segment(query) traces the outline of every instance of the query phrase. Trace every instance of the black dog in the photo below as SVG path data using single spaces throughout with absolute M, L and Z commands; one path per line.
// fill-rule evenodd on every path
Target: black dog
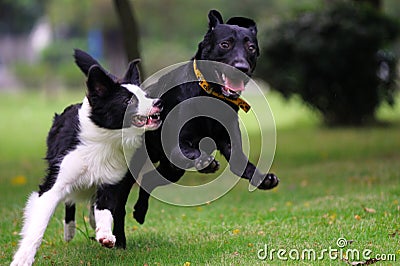
M 161 128 L 155 131 L 145 133 L 145 146 L 135 154 L 130 167 L 131 171 L 118 186 L 109 187 L 107 191 L 112 194 L 118 194 L 118 203 L 113 212 L 115 222 L 113 231 L 117 240 L 116 246 L 125 247 L 126 243 L 123 224 L 125 213 L 125 204 L 132 185 L 135 181 L 132 175 L 136 178 L 146 159 L 146 152 L 153 163 L 160 163 L 155 170 L 145 174 L 142 178 L 138 201 L 135 205 L 134 217 L 139 223 L 143 223 L 148 207 L 148 201 L 151 191 L 158 186 L 178 181 L 184 174 L 186 169 L 194 167 L 200 172 L 207 173 L 212 173 L 218 170 L 220 164 L 210 155 L 213 149 L 218 149 L 230 164 L 230 170 L 236 175 L 249 180 L 251 184 L 263 190 L 273 188 L 278 185 L 279 179 L 272 173 L 263 174 L 251 163 L 243 152 L 237 113 L 240 108 L 247 110 L 249 106 L 239 98 L 241 92 L 247 80 L 237 80 L 226 73 L 216 73 L 203 67 L 202 60 L 216 61 L 229 65 L 250 76 L 254 70 L 259 53 L 256 24 L 253 20 L 241 17 L 233 17 L 223 24 L 222 15 L 217 11 L 213 10 L 209 12 L 209 28 L 203 40 L 198 46 L 198 50 L 191 62 L 164 76 L 146 91 L 152 97 L 160 97 L 165 105 L 160 118 L 164 120 L 174 107 L 181 104 L 174 118 L 179 124 L 189 114 L 196 115 L 204 106 L 193 104 L 182 104 L 186 100 L 200 96 L 211 97 L 221 102 L 221 109 L 212 111 L 221 114 L 224 125 L 214 119 L 199 115 L 184 124 L 179 133 L 179 144 L 172 148 L 167 153 L 163 148 Z M 216 145 L 204 152 L 200 150 L 199 143 L 203 138 L 211 138 Z M 187 79 L 188 75 L 192 81 L 172 88 L 165 88 L 166 84 L 170 84 L 171 79 Z M 214 75 L 224 86 L 202 80 L 202 73 Z M 228 112 L 222 105 L 230 107 Z M 170 160 L 178 163 L 179 167 Z

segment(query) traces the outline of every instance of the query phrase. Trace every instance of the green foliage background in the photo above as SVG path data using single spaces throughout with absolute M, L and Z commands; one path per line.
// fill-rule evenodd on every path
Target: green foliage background
M 357 125 L 368 124 L 375 120 L 375 111 L 382 102 L 393 104 L 395 92 L 397 88 L 395 82 L 397 78 L 397 58 L 393 52 L 393 42 L 398 36 L 400 24 L 370 6 L 358 4 L 341 3 L 329 5 L 325 8 L 303 13 L 295 18 L 284 22 L 263 34 L 270 36 L 262 45 L 260 62 L 256 72 L 286 98 L 296 94 L 310 107 L 322 114 L 325 123 L 332 125 Z

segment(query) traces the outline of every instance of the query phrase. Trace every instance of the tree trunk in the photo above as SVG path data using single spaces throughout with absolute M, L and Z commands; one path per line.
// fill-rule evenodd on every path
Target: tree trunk
M 114 5 L 118 15 L 120 22 L 122 32 L 123 36 L 126 54 L 129 62 L 134 59 L 140 58 L 139 39 L 139 32 L 134 10 L 130 4 L 129 0 L 114 0 Z M 144 73 L 141 63 L 138 66 L 140 70 L 142 78 L 144 77 Z

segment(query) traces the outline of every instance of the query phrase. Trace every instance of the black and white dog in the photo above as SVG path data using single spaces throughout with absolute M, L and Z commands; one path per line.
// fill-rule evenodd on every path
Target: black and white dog
M 202 173 L 212 173 L 218 170 L 219 164 L 211 154 L 216 148 L 229 162 L 231 171 L 236 175 L 248 180 L 252 185 L 264 190 L 273 188 L 278 185 L 279 179 L 272 173 L 261 173 L 248 159 L 242 149 L 242 142 L 237 113 L 240 107 L 247 110 L 248 106 L 241 101 L 240 94 L 255 68 L 259 51 L 256 25 L 253 20 L 241 17 L 232 17 L 225 24 L 219 11 L 211 10 L 208 15 L 209 21 L 209 28 L 194 57 L 191 62 L 160 78 L 158 82 L 146 90 L 152 97 L 161 98 L 164 104 L 164 108 L 160 115 L 164 125 L 157 130 L 146 132 L 145 137 L 146 146 L 136 153 L 131 162 L 131 171 L 121 183 L 107 190 L 111 194 L 118 192 L 118 203 L 115 208 L 114 225 L 114 233 L 117 238 L 117 246 L 126 247 L 124 228 L 125 204 L 131 188 L 145 160 L 147 155 L 153 163 L 158 163 L 156 170 L 144 174 L 140 184 L 139 198 L 134 208 L 134 217 L 139 223 L 143 223 L 148 209 L 148 200 L 151 192 L 158 186 L 178 181 L 188 168 L 195 168 Z M 173 120 L 183 121 L 189 112 L 195 115 L 197 111 L 199 116 L 186 122 L 179 133 L 178 144 L 170 151 L 166 152 L 164 148 L 166 143 L 162 142 L 162 129 L 166 127 L 166 118 L 174 108 L 178 110 L 174 114 Z M 211 71 L 202 65 L 201 60 L 215 61 L 226 64 L 244 73 L 246 78 L 239 80 L 227 73 L 217 73 L 221 82 L 212 84 L 202 79 L 201 73 L 207 73 Z M 196 106 L 191 100 L 197 97 L 211 97 L 220 102 L 220 107 L 214 110 L 224 121 L 224 125 L 212 118 L 202 116 L 200 111 L 210 107 L 200 104 Z M 214 140 L 215 146 L 205 152 L 200 149 L 200 141 L 205 138 Z M 192 81 L 170 88 L 166 88 L 167 84 L 171 84 L 171 79 L 188 80 L 187 76 Z M 190 161 L 183 168 L 171 162 L 170 157 L 175 161 Z M 230 110 L 222 107 L 228 105 Z
M 137 66 L 138 60 L 131 62 L 124 78 L 120 80 L 105 71 L 96 61 L 83 51 L 75 50 L 75 61 L 80 68 L 87 76 L 87 94 L 82 103 L 68 106 L 61 115 L 55 115 L 53 123 L 47 138 L 47 152 L 46 159 L 48 163 L 47 175 L 38 191 L 31 194 L 26 206 L 24 216 L 24 223 L 21 234 L 22 238 L 11 265 L 31 265 L 34 261 L 35 254 L 40 245 L 47 225 L 58 204 L 63 200 L 66 204 L 66 220 L 64 236 L 67 241 L 71 240 L 75 231 L 74 215 L 75 211 L 74 203 L 78 200 L 90 200 L 94 205 L 94 215 L 96 230 L 96 238 L 103 246 L 113 247 L 116 240 L 111 231 L 113 217 L 108 206 L 115 199 L 109 198 L 102 192 L 105 186 L 119 183 L 127 172 L 127 165 L 125 157 L 129 160 L 142 143 L 143 133 L 147 130 L 155 130 L 161 125 L 160 114 L 162 107 L 161 100 L 148 98 L 139 87 L 140 80 Z

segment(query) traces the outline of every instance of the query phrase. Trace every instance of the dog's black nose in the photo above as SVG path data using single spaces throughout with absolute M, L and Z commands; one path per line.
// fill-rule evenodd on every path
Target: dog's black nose
M 250 68 L 249 64 L 245 62 L 238 62 L 233 65 L 233 66 L 244 73 L 248 74 L 247 73 L 249 72 Z
M 160 108 L 160 110 L 163 106 L 163 101 L 161 99 L 157 99 L 153 101 L 153 106 L 156 107 Z

